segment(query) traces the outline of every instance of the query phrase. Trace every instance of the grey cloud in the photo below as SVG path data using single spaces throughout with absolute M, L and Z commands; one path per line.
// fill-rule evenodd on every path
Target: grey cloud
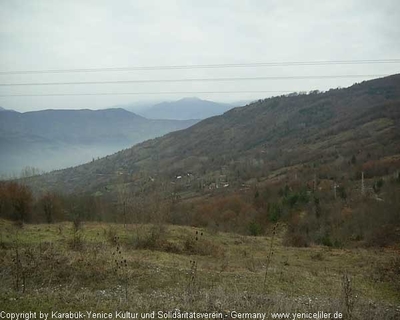
M 400 5 L 398 1 L 261 1 L 45 1 L 21 1 L 3 0 L 0 12 L 0 71 L 166 65 L 286 61 L 372 59 L 398 58 L 400 51 L 399 37 Z M 354 66 L 239 69 L 210 69 L 90 74 L 68 74 L 0 76 L 0 82 L 75 81 L 129 79 L 157 79 L 199 77 L 236 77 L 278 75 L 359 74 L 390 74 L 399 72 L 400 65 L 364 65 Z M 241 82 L 233 83 L 201 83 L 75 86 L 19 88 L 0 88 L 0 94 L 25 93 L 50 93 L 168 91 L 302 90 L 321 89 L 349 85 L 362 79 L 335 79 L 329 80 Z M 0 105 L 22 111 L 49 108 L 100 108 L 142 100 L 174 100 L 182 96 L 142 95 L 144 96 L 70 97 L 0 98 Z M 198 97 L 220 101 L 230 101 L 264 97 L 268 95 L 240 94 L 203 94 Z

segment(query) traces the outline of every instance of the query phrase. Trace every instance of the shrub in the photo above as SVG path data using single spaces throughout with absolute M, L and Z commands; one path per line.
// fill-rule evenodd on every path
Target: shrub
M 320 240 L 319 242 L 323 245 L 325 246 L 332 247 L 333 245 L 333 243 L 329 235 L 327 234 L 325 234 Z
M 250 235 L 254 236 L 258 236 L 262 234 L 262 226 L 258 223 L 254 221 L 249 223 L 249 231 Z
M 286 204 L 291 208 L 293 208 L 296 204 L 298 200 L 299 199 L 298 194 L 294 193 L 295 194 L 290 194 L 284 198 L 284 203 Z
M 162 250 L 165 243 L 166 243 L 165 236 L 165 226 L 161 224 L 159 225 L 153 225 L 150 229 L 148 233 L 141 237 L 136 239 L 136 248 L 154 250 Z
M 184 242 L 184 252 L 188 254 L 219 257 L 223 254 L 222 248 L 218 245 L 209 240 L 204 238 L 205 234 L 200 231 L 196 231 L 196 235 L 188 235 Z
M 31 216 L 33 201 L 32 192 L 27 186 L 19 184 L 15 182 L 7 182 L 5 183 L 0 183 L 0 215 L 5 218 L 11 219 L 15 221 L 22 223 L 26 222 L 30 220 Z
M 299 232 L 287 232 L 284 239 L 284 245 L 288 246 L 299 247 L 308 247 L 309 245 L 309 243 L 307 237 Z
M 277 203 L 272 203 L 269 205 L 268 214 L 269 221 L 273 222 L 274 223 L 278 222 L 278 221 L 280 218 L 282 213 L 282 209 L 280 205 Z
M 64 218 L 63 215 L 62 210 L 61 201 L 60 197 L 53 193 L 48 192 L 42 196 L 39 200 L 38 203 L 42 210 L 44 215 L 45 221 L 48 223 L 52 223 L 58 220 L 60 221 Z

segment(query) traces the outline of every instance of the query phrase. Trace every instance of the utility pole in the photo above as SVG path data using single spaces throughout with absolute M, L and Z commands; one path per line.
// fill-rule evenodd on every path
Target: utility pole
M 338 186 L 335 181 L 334 183 L 334 187 L 333 185 L 334 193 L 334 197 L 336 200 L 337 196 L 337 191 L 336 190 Z

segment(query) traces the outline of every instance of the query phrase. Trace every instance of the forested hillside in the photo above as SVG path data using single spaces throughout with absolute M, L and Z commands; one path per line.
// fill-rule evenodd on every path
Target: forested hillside
M 46 188 L 70 193 L 103 191 L 105 186 L 113 185 L 122 179 L 133 187 L 141 180 L 142 184 L 150 178 L 171 180 L 180 175 L 191 173 L 191 188 L 197 188 L 200 182 L 203 187 L 215 181 L 216 176 L 222 174 L 237 187 L 250 178 L 266 178 L 282 169 L 288 170 L 297 166 L 319 168 L 329 167 L 330 175 L 339 176 L 348 176 L 350 168 L 349 162 L 360 164 L 381 159 L 400 153 L 399 107 L 400 101 L 400 75 L 390 77 L 363 82 L 346 89 L 333 89 L 324 93 L 295 94 L 261 100 L 244 107 L 233 109 L 220 116 L 209 118 L 185 130 L 168 134 L 163 137 L 144 142 L 134 147 L 85 165 L 44 175 L 31 180 L 29 184 L 38 188 Z

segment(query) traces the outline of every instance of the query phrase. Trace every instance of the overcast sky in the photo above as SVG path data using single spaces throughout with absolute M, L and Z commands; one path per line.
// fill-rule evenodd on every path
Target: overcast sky
M 290 1 L 244 0 L 150 1 L 100 1 L 68 0 L 52 1 L 0 0 L 0 71 L 156 66 L 327 60 L 391 59 L 400 58 L 400 1 L 337 0 L 333 1 Z M 124 84 L 0 87 L 0 95 L 22 94 L 150 92 L 249 91 L 265 91 L 265 93 L 152 94 L 117 96 L 0 97 L 0 106 L 21 111 L 66 108 L 74 109 L 83 108 L 96 109 L 142 101 L 175 100 L 188 96 L 196 96 L 204 99 L 227 102 L 268 97 L 279 93 L 268 93 L 267 91 L 294 91 L 318 89 L 323 90 L 340 86 L 344 87 L 365 80 L 361 78 L 347 79 L 282 80 L 164 83 L 138 83 Z M 400 72 L 400 64 L 367 64 L 363 65 L 307 66 L 207 69 L 163 70 L 118 72 L 17 75 L 0 75 L 0 83 L 105 81 L 124 80 L 281 76 L 377 74 L 392 74 Z

